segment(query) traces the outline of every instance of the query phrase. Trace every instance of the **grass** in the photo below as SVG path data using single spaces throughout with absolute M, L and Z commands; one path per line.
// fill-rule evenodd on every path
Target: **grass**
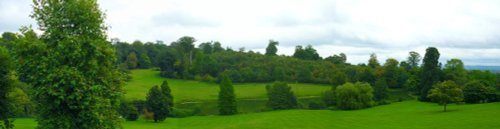
M 231 129 L 235 128 L 242 129 L 252 129 L 256 128 L 265 129 L 328 129 L 332 128 L 347 129 L 383 129 L 387 128 L 408 129 L 428 129 L 432 128 L 447 129 L 487 129 L 500 128 L 500 103 L 477 104 L 469 105 L 449 105 L 450 112 L 442 112 L 442 106 L 431 103 L 426 103 L 415 101 L 405 101 L 361 110 L 349 111 L 311 110 L 287 110 L 225 116 L 198 116 L 183 118 L 169 118 L 165 121 L 161 123 L 154 123 L 142 120 L 130 122 L 128 121 L 123 123 L 124 129 L 137 129 L 141 128 L 154 129 L 173 129 L 177 128 L 188 129 Z M 36 123 L 31 119 L 17 119 L 14 124 L 19 129 L 30 129 L 34 128 Z
M 216 100 L 218 93 L 219 89 L 219 85 L 214 83 L 209 83 L 197 81 L 190 80 L 170 79 L 160 77 L 159 71 L 155 71 L 148 69 L 141 69 L 139 70 L 133 70 L 131 75 L 133 79 L 127 83 L 124 87 L 125 93 L 125 98 L 129 100 L 140 99 L 144 100 L 148 91 L 152 86 L 156 85 L 160 85 L 164 80 L 168 80 L 169 86 L 171 87 L 175 102 L 195 101 L 206 100 Z M 265 85 L 270 83 L 245 83 L 243 84 L 233 84 L 236 94 L 238 99 L 245 99 L 266 98 L 266 94 Z M 310 84 L 296 83 L 289 84 L 292 88 L 292 89 L 298 97 L 311 96 L 319 96 L 323 92 L 331 88 L 329 85 Z

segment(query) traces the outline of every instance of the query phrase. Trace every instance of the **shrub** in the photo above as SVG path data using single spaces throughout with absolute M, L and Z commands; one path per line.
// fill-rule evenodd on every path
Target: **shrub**
M 325 109 L 326 107 L 326 105 L 324 103 L 320 102 L 315 102 L 313 101 L 308 103 L 310 104 L 308 105 L 309 109 L 317 110 L 320 109 Z
M 291 90 L 291 87 L 289 86 L 284 82 L 276 82 L 272 84 L 274 85 L 268 85 L 266 86 L 268 97 L 268 104 L 267 102 L 268 107 L 269 107 L 275 110 L 278 109 L 285 109 L 296 108 L 298 105 L 296 98 L 294 94 Z
M 479 81 L 475 80 L 477 81 L 472 81 L 467 83 L 464 88 L 463 92 L 464 96 L 464 101 L 467 103 L 475 103 L 488 102 L 495 101 L 496 99 L 495 89 L 492 87 L 487 86 L 487 84 L 483 82 Z
M 359 109 L 368 107 L 372 106 L 374 102 L 373 99 L 373 90 L 371 86 L 367 83 L 364 83 L 358 82 L 354 84 L 352 83 L 347 83 L 336 88 L 335 93 L 336 94 L 337 106 L 338 108 L 348 110 Z

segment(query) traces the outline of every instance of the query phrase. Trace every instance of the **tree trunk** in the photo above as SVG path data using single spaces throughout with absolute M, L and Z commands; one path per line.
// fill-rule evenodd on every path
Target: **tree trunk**
M 447 104 L 445 102 L 444 107 L 444 112 L 446 112 L 446 108 Z

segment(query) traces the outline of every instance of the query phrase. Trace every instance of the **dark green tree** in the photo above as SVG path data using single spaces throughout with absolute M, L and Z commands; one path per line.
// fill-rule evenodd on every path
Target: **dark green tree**
M 276 56 L 277 54 L 278 48 L 277 50 L 277 45 L 279 45 L 279 42 L 273 40 L 269 40 L 269 43 L 266 49 L 266 51 L 265 55 L 272 56 Z
M 168 99 L 169 111 L 173 111 L 173 109 L 172 109 L 174 106 L 174 100 L 172 95 L 171 90 L 167 81 L 168 80 L 164 80 L 161 85 L 160 87 L 162 92 L 167 98 Z
M 303 48 L 303 47 L 299 45 L 300 46 L 296 46 L 295 53 L 294 51 L 293 57 L 300 59 L 307 60 L 320 60 L 321 58 L 315 49 L 310 45 L 309 45 L 305 48 Z
M 421 60 L 421 58 L 420 54 L 414 51 L 410 51 L 412 52 L 409 52 L 409 55 L 407 59 L 407 62 L 412 69 L 415 68 L 419 67 L 419 64 Z
M 430 91 L 428 95 L 429 98 L 433 101 L 438 103 L 439 104 L 444 106 L 444 112 L 446 112 L 446 108 L 447 104 L 452 103 L 454 103 L 462 101 L 464 96 L 463 97 L 463 92 L 461 88 L 455 82 L 451 81 L 443 81 L 445 82 L 437 83 L 436 83 Z
M 465 85 L 465 86 L 463 90 L 464 94 L 464 101 L 467 103 L 475 103 L 488 102 L 492 100 L 494 100 L 495 94 L 495 90 L 493 87 L 489 86 L 483 81 L 474 80 L 469 82 Z
M 375 68 L 380 66 L 380 64 L 377 59 L 377 57 L 375 53 L 371 53 L 370 56 L 369 60 L 368 61 L 368 66 L 372 67 L 370 68 Z
M 169 101 L 169 99 L 164 94 L 162 90 L 157 86 L 153 86 L 149 91 L 147 96 L 146 99 L 146 108 L 149 112 L 153 112 L 154 114 L 154 122 L 160 122 L 165 120 L 170 112 Z
M 7 94 L 10 92 L 13 87 L 12 85 L 13 81 L 13 65 L 12 60 L 8 51 L 8 50 L 1 46 L 0 47 L 0 128 L 4 128 L 9 129 L 13 128 L 13 126 L 12 121 L 8 119 L 10 118 L 12 114 L 9 107 L 9 103 L 7 98 Z
M 421 92 L 420 93 L 420 98 L 418 98 L 422 101 L 429 101 L 428 96 L 429 91 L 435 83 L 437 83 L 441 78 L 441 73 L 439 65 L 439 57 L 440 55 L 438 51 L 435 47 L 430 47 L 426 49 L 426 53 L 423 60 L 423 67 L 421 75 L 420 83 L 419 88 Z
M 268 104 L 267 102 L 268 107 L 275 110 L 286 109 L 296 108 L 298 106 L 296 98 L 294 94 L 291 90 L 291 87 L 286 84 L 288 83 L 282 82 L 275 82 L 271 85 L 267 85 L 266 87 L 268 98 Z
M 230 115 L 237 114 L 237 107 L 236 98 L 232 84 L 232 83 L 228 76 L 223 75 L 222 80 L 220 86 L 219 96 L 218 101 L 219 101 L 218 105 L 219 109 L 219 114 L 224 115 Z
M 385 100 L 386 98 L 387 100 L 388 94 L 388 86 L 385 78 L 379 78 L 375 83 L 374 87 L 373 85 L 374 93 L 374 97 L 376 101 L 380 102 Z
M 387 85 L 391 88 L 400 88 L 403 86 L 398 85 L 398 80 L 401 75 L 398 70 L 398 66 L 399 62 L 396 59 L 392 58 L 388 58 L 384 64 L 383 68 L 384 70 L 384 78 L 386 79 L 387 83 Z
M 107 27 L 103 24 L 104 18 L 103 13 L 100 11 L 96 0 L 34 0 L 32 17 L 37 21 L 39 28 L 43 32 L 39 39 L 31 29 L 27 28 L 20 29 L 24 35 L 23 39 L 18 42 L 15 51 L 18 62 L 18 72 L 20 80 L 32 86 L 33 91 L 32 95 L 37 104 L 37 116 L 38 128 L 43 129 L 65 128 L 80 129 L 94 129 L 98 128 L 103 129 L 121 127 L 119 116 L 117 112 L 120 101 L 119 99 L 122 93 L 121 88 L 123 77 L 117 66 L 115 52 L 110 42 L 106 41 L 107 37 L 105 32 Z
M 175 65 L 176 60 L 177 60 L 174 54 L 169 50 L 164 50 L 166 51 L 162 51 L 158 57 L 158 63 L 160 70 L 160 75 L 164 77 L 169 77 L 171 78 L 176 77 L 176 73 L 174 63 Z
M 324 59 L 327 61 L 329 61 L 335 64 L 345 64 L 347 59 L 346 55 L 343 53 L 338 54 L 340 55 L 333 55 L 326 58 Z

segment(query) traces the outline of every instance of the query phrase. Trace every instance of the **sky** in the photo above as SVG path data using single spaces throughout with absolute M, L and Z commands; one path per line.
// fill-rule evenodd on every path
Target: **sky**
M 500 1 L 496 0 L 244 0 L 99 0 L 100 9 L 106 13 L 105 24 L 110 27 L 108 34 L 108 38 L 117 38 L 123 41 L 131 42 L 135 40 L 150 41 L 162 40 L 166 43 L 170 43 L 183 36 L 191 36 L 197 39 L 196 44 L 209 41 L 219 41 L 224 46 L 230 47 L 236 50 L 243 47 L 247 50 L 251 50 L 263 53 L 270 39 L 279 41 L 278 54 L 292 55 L 296 45 L 312 45 L 322 57 L 343 53 L 347 54 L 347 62 L 354 64 L 366 63 L 370 53 L 376 53 L 380 62 L 384 62 L 388 58 L 395 58 L 401 61 L 406 59 L 409 51 L 416 51 L 423 57 L 428 46 L 437 47 L 441 55 L 440 61 L 444 64 L 451 58 L 461 58 L 466 65 L 477 65 L 500 66 Z M 0 33 L 8 31 L 15 32 L 22 26 L 30 26 L 37 27 L 36 22 L 28 16 L 32 13 L 31 0 L 0 0 Z

